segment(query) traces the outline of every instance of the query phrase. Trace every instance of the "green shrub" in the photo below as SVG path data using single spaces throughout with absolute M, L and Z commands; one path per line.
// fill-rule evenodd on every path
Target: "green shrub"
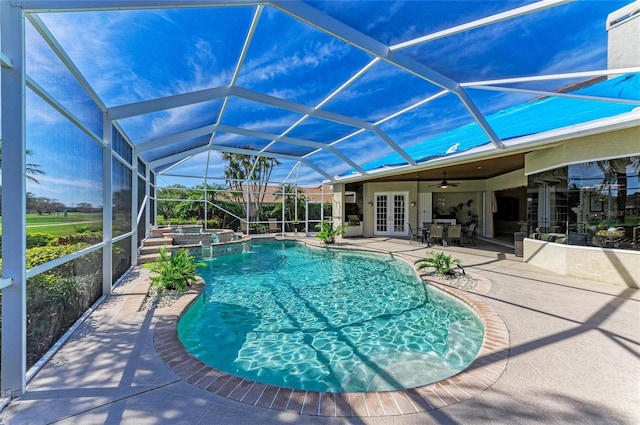
M 153 263 L 146 265 L 152 272 L 158 274 L 155 276 L 151 276 L 152 285 L 160 289 L 175 290 L 179 292 L 184 292 L 191 286 L 191 282 L 194 281 L 197 275 L 197 268 L 206 265 L 203 263 L 198 263 L 194 262 L 194 257 L 190 256 L 186 249 L 180 249 L 176 251 L 171 255 L 166 247 L 159 248 L 160 259 Z
M 460 264 L 460 259 L 452 259 L 451 255 L 447 255 L 443 252 L 432 252 L 431 255 L 433 256 L 420 259 L 415 261 L 415 264 L 419 265 L 418 268 L 420 270 L 427 268 L 433 268 L 437 274 L 447 275 L 451 275 L 456 274 L 452 268 L 453 264 Z
M 83 232 L 58 238 L 57 243 L 59 245 L 67 245 L 81 243 L 86 243 L 92 245 L 102 242 L 103 238 L 103 234 L 100 230 L 99 232 Z
M 33 365 L 69 328 L 99 297 L 101 293 L 102 273 L 97 273 L 81 276 L 57 276 L 48 272 L 29 279 L 27 286 L 27 367 Z
M 218 220 L 207 220 L 206 225 L 208 230 L 209 229 L 218 229 L 220 225 Z
M 53 260 L 73 253 L 90 246 L 90 244 L 84 243 L 74 243 L 76 244 L 47 246 L 41 247 L 35 247 L 27 250 L 26 259 L 27 269 L 46 263 Z
M 102 232 L 102 225 L 98 224 L 95 224 L 91 225 L 78 225 L 74 226 L 75 233 L 80 234 L 89 233 L 93 233 Z
M 35 247 L 41 247 L 50 245 L 55 239 L 55 236 L 45 233 L 27 233 L 26 238 L 26 248 L 29 249 Z
M 331 222 L 326 221 L 322 221 L 315 226 L 320 232 L 315 236 L 322 240 L 326 244 L 333 244 L 337 236 L 344 236 L 345 232 L 345 225 L 339 225 L 334 228 Z

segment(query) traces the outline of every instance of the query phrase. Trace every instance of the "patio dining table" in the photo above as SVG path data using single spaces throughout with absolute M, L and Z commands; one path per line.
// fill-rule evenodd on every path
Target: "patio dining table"
M 431 231 L 431 227 L 426 227 L 421 229 L 422 233 L 422 241 L 426 241 L 427 247 L 430 247 Z M 447 239 L 448 237 L 448 229 L 450 225 L 449 223 L 439 223 L 443 226 L 442 241 L 442 245 L 447 247 L 448 243 Z M 469 227 L 466 225 L 462 225 L 461 229 L 461 233 L 463 236 Z

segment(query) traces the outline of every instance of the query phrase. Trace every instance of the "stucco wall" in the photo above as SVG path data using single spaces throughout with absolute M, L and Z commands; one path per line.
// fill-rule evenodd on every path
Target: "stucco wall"
M 532 152 L 525 155 L 525 174 L 530 174 L 569 164 L 592 161 L 616 157 L 640 155 L 640 126 L 627 129 L 579 138 L 567 141 L 550 148 Z
M 408 192 L 408 204 L 418 201 L 418 182 L 382 182 L 380 183 L 365 183 L 363 187 L 364 199 L 364 220 L 363 235 L 367 237 L 373 236 L 374 224 L 374 206 L 369 206 L 369 202 L 375 203 L 374 194 L 377 192 Z M 418 212 L 417 207 L 412 207 L 408 206 L 408 221 L 414 226 L 417 221 Z
M 344 218 L 344 184 L 338 183 L 333 185 L 332 215 L 333 217 L 333 226 L 335 227 L 343 224 Z M 317 231 L 317 229 L 309 229 L 311 233 Z
M 445 211 L 459 202 L 465 202 L 469 199 L 473 199 L 472 209 L 479 214 L 479 224 L 478 233 L 493 236 L 492 220 L 485 220 L 485 217 L 491 217 L 491 206 L 489 202 L 492 190 L 494 191 L 526 186 L 527 180 L 523 169 L 485 180 L 462 181 L 460 185 L 455 187 L 451 186 L 446 189 L 441 189 L 433 186 L 439 183 L 439 181 L 401 182 L 394 182 L 364 183 L 363 190 L 363 213 L 364 217 L 363 236 L 373 236 L 374 223 L 373 218 L 374 207 L 368 206 L 369 202 L 374 202 L 374 192 L 409 192 L 408 204 L 418 201 L 418 193 L 433 193 L 434 207 L 439 196 L 445 197 L 446 201 Z M 408 207 L 409 215 L 408 219 L 412 226 L 419 227 L 418 219 L 419 211 L 414 207 Z M 486 200 L 483 210 L 483 192 Z M 334 186 L 334 193 L 338 190 Z
M 542 268 L 565 275 L 633 287 L 640 287 L 640 276 L 638 272 L 640 263 L 640 252 L 592 247 L 570 246 L 528 239 L 524 241 L 524 260 Z M 640 155 L 640 127 L 635 127 L 627 129 L 569 140 L 550 148 L 525 154 L 525 173 L 530 174 L 570 164 L 626 156 Z
M 548 243 L 531 239 L 524 239 L 524 261 L 549 271 L 565 276 L 569 276 L 630 287 L 640 288 L 640 273 L 638 273 L 640 262 L 640 252 L 592 247 L 572 246 L 553 243 Z
M 640 28 L 640 14 L 636 14 L 640 9 L 640 2 L 636 1 L 610 14 L 607 19 L 608 43 L 608 68 L 613 69 L 637 66 L 640 60 Z M 624 16 L 631 16 L 619 23 L 611 25 L 612 22 Z

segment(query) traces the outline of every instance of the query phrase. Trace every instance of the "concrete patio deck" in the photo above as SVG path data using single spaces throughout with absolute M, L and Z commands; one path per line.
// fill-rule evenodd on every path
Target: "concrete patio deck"
M 467 272 L 486 279 L 491 286 L 468 296 L 489 305 L 505 322 L 511 343 L 510 355 L 503 373 L 495 383 L 472 398 L 431 411 L 384 417 L 324 417 L 267 409 L 224 398 L 194 386 L 167 366 L 154 349 L 153 330 L 162 324 L 162 310 L 137 311 L 147 289 L 144 269 L 135 269 L 104 303 L 95 311 L 30 383 L 26 394 L 0 412 L 0 424 L 238 424 L 477 424 L 573 423 L 578 424 L 640 424 L 640 290 L 557 276 L 525 264 L 501 247 L 484 243 L 476 247 L 427 247 L 399 239 L 344 239 L 339 245 L 367 247 L 401 254 L 411 258 L 423 257 L 433 250 L 445 251 L 462 260 Z

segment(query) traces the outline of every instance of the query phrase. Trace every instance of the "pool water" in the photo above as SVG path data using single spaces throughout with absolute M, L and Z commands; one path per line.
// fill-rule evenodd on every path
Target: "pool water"
M 477 316 L 466 306 L 438 290 L 422 283 L 408 263 L 388 255 L 312 248 L 290 241 L 254 241 L 251 252 L 218 257 L 207 261 L 208 267 L 201 273 L 207 284 L 202 295 L 181 319 L 178 325 L 179 338 L 187 349 L 204 363 L 231 374 L 264 383 L 306 390 L 328 392 L 350 392 L 383 391 L 415 387 L 442 380 L 459 372 L 471 363 L 479 351 L 483 337 L 483 327 Z

